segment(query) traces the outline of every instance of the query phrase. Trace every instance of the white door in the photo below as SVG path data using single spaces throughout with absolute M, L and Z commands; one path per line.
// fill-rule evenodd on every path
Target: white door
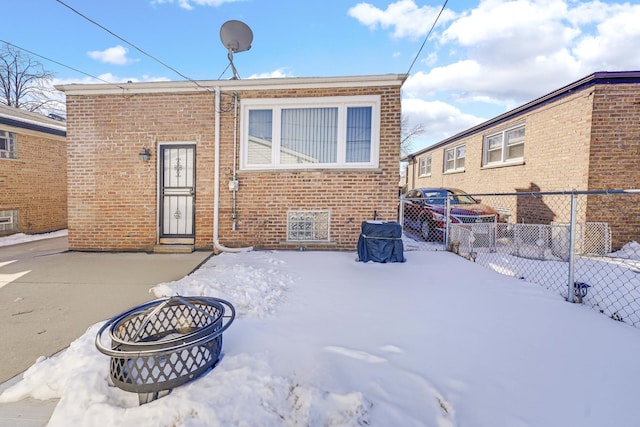
M 195 175 L 195 145 L 162 145 L 160 149 L 161 198 L 160 203 L 161 216 L 160 233 L 160 238 L 195 238 L 195 232 Z

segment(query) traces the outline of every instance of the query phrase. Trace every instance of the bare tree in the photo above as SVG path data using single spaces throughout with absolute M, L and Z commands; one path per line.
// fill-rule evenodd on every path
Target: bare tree
M 45 114 L 60 111 L 60 101 L 54 96 L 55 90 L 51 84 L 54 74 L 44 69 L 43 65 L 13 46 L 5 43 L 0 49 L 0 88 L 1 92 L 0 103 L 32 112 L 37 112 Z
M 418 124 L 412 127 L 409 127 L 408 118 L 407 116 L 403 116 L 401 120 L 401 133 L 400 154 L 401 158 L 405 157 L 412 152 L 413 144 L 413 137 L 423 134 L 425 130 L 422 124 Z

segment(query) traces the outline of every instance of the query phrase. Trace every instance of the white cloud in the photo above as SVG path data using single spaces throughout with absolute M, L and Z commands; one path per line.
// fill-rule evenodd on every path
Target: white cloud
M 560 50 L 548 56 L 538 56 L 522 59 L 505 68 L 494 63 L 473 59 L 467 59 L 431 69 L 427 72 L 419 71 L 408 78 L 403 87 L 407 94 L 414 97 L 434 97 L 446 92 L 450 98 L 462 103 L 481 100 L 496 104 L 510 105 L 524 103 L 566 84 L 582 76 L 579 65 L 567 50 Z
M 595 71 L 604 70 L 627 70 L 640 68 L 640 60 L 637 54 L 637 48 L 640 44 L 640 5 L 633 5 L 625 4 L 618 7 L 611 8 L 604 18 L 597 24 L 597 33 L 583 37 L 571 51 L 585 67 L 591 68 Z
M 422 63 L 428 66 L 432 66 L 436 64 L 438 60 L 438 54 L 435 52 L 430 52 L 427 56 L 427 57 L 421 60 Z
M 392 27 L 393 31 L 392 36 L 396 38 L 402 38 L 406 37 L 414 40 L 427 34 L 434 22 L 441 8 L 426 6 L 418 7 L 413 0 L 399 0 L 389 5 L 386 10 L 380 9 L 368 3 L 360 3 L 348 10 L 348 15 L 356 19 L 361 23 L 373 30 L 379 26 L 384 29 Z M 454 13 L 449 10 L 445 10 L 437 23 L 441 25 L 454 18 Z
M 406 98 L 402 100 L 402 106 L 403 116 L 408 118 L 408 129 L 421 124 L 425 131 L 420 139 L 432 142 L 436 142 L 485 121 L 486 119 L 462 112 L 461 110 L 450 104 L 440 101 L 427 101 L 423 99 L 411 98 Z
M 188 10 L 194 9 L 192 3 L 199 6 L 211 6 L 216 7 L 221 5 L 225 3 L 229 3 L 238 1 L 240 0 L 152 0 L 151 4 L 179 3 L 177 4 L 182 8 Z
M 518 0 L 514 1 L 494 0 L 487 0 L 481 2 L 477 7 L 455 21 L 443 32 L 441 42 L 455 42 L 463 46 L 481 47 L 487 45 L 493 47 L 508 48 L 510 52 L 515 48 L 529 52 L 532 48 L 543 51 L 559 45 L 565 45 L 578 35 L 578 31 L 574 28 L 566 26 L 562 21 L 563 17 L 567 16 L 567 6 L 563 1 L 555 0 Z
M 248 77 L 248 79 L 271 78 L 272 78 L 295 77 L 290 73 L 286 72 L 285 68 L 282 68 L 269 72 L 254 74 Z
M 138 61 L 127 57 L 128 49 L 122 46 L 118 45 L 117 46 L 106 49 L 102 51 L 90 51 L 86 54 L 91 58 L 99 61 L 103 63 L 111 64 L 116 65 L 127 65 L 133 62 Z
M 597 1 L 577 4 L 554 0 L 486 0 L 451 24 L 439 37 L 442 46 L 450 47 L 455 53 L 448 62 L 425 71 L 419 71 L 409 78 L 403 89 L 415 97 L 427 97 L 445 93 L 452 101 L 497 103 L 510 107 L 524 103 L 593 72 L 604 70 L 637 69 L 640 63 L 637 55 L 630 54 L 632 47 L 640 44 L 640 6 L 625 4 L 606 5 Z

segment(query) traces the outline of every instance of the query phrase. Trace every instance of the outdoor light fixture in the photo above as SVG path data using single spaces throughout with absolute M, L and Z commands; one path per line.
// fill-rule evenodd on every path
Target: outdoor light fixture
M 151 154 L 148 148 L 144 147 L 143 148 L 139 154 L 140 160 L 144 161 L 142 162 L 147 162 L 150 160 L 151 156 Z

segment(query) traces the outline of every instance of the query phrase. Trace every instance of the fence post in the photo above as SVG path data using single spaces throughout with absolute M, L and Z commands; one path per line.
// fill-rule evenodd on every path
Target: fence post
M 568 295 L 567 302 L 574 303 L 575 287 L 574 271 L 575 261 L 575 237 L 576 233 L 577 199 L 577 195 L 574 190 L 571 195 L 571 210 L 570 215 L 569 238 L 569 244 L 568 289 Z
M 444 250 L 448 251 L 450 246 L 449 245 L 449 241 L 450 219 L 450 199 L 447 195 L 447 197 L 445 201 L 445 227 L 444 246 Z

